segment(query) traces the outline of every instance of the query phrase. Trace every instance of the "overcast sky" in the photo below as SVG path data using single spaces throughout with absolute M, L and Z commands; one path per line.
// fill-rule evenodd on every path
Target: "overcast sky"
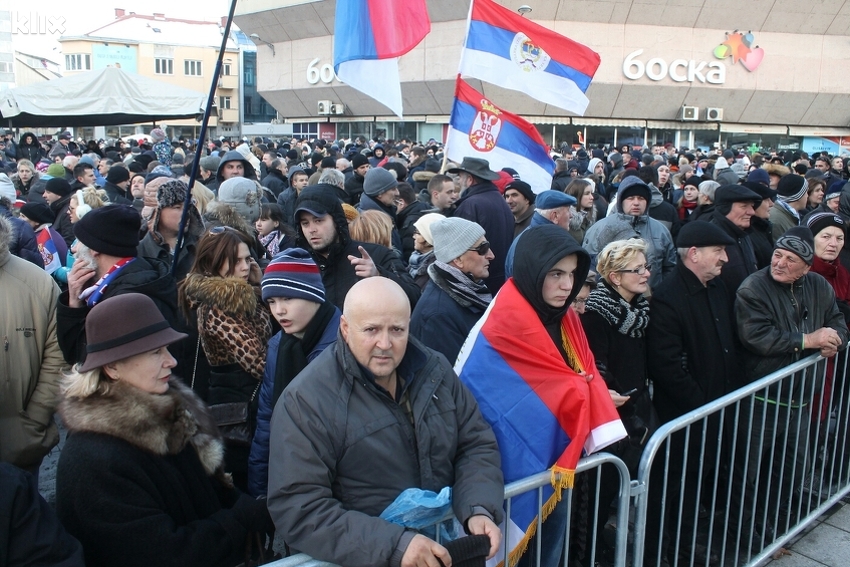
M 115 20 L 115 8 L 121 8 L 128 12 L 132 11 L 138 14 L 151 15 L 155 12 L 164 13 L 166 17 L 211 21 L 217 21 L 228 14 L 230 4 L 229 0 L 205 0 L 189 2 L 176 2 L 172 0 L 114 0 L 110 3 L 87 4 L 75 3 L 64 0 L 40 0 L 31 4 L 38 7 L 31 10 L 23 9 L 15 10 L 19 6 L 26 6 L 24 2 L 8 2 L 0 0 L 0 6 L 6 5 L 12 11 L 13 27 L 16 15 L 20 18 L 30 14 L 34 16 L 52 18 L 54 22 L 59 22 L 58 18 L 65 18 L 65 31 L 63 35 L 82 35 Z M 61 45 L 57 40 L 61 34 L 39 35 L 12 33 L 13 45 L 16 50 L 48 58 L 61 64 Z

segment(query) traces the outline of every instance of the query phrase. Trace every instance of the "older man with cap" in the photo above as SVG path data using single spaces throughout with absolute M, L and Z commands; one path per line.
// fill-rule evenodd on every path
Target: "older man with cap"
M 770 218 L 774 240 L 778 239 L 789 229 L 800 225 L 802 217 L 808 204 L 808 182 L 804 177 L 794 174 L 787 174 L 780 179 L 777 187 L 778 199 L 775 207 L 771 210 Z
M 513 180 L 505 186 L 504 198 L 515 218 L 514 237 L 515 238 L 530 225 L 532 216 L 534 212 L 534 205 L 536 196 L 529 184 L 520 180 Z
M 735 240 L 716 225 L 706 222 L 689 222 L 681 228 L 676 241 L 679 258 L 675 271 L 653 291 L 647 334 L 647 350 L 653 354 L 647 358 L 648 375 L 654 386 L 653 403 L 662 422 L 668 422 L 724 395 L 733 389 L 731 383 L 738 369 L 731 301 L 719 276 L 727 261 L 726 248 L 735 244 Z M 695 503 L 699 502 L 698 487 L 701 473 L 706 474 L 699 465 L 702 424 L 696 424 L 690 434 L 690 445 L 686 445 L 684 433 L 673 435 L 673 454 L 685 456 L 670 460 L 666 476 L 668 480 L 667 495 L 672 499 L 667 510 L 674 527 L 678 514 L 682 469 L 686 467 L 684 507 L 681 541 L 691 542 Z M 710 444 L 706 447 L 705 462 L 714 463 L 716 447 Z M 708 439 L 717 439 L 720 424 L 710 421 Z
M 85 320 L 90 310 L 103 299 L 131 292 L 143 294 L 151 298 L 172 326 L 179 329 L 176 284 L 166 265 L 138 257 L 139 231 L 141 224 L 140 214 L 132 207 L 127 205 L 111 205 L 90 211 L 73 226 L 77 242 L 72 248 L 76 260 L 68 275 L 68 290 L 60 296 L 58 305 L 57 332 L 59 343 L 66 361 L 71 364 L 85 361 L 86 352 Z
M 815 353 L 829 358 L 847 347 L 848 329 L 836 302 L 834 290 L 824 278 L 810 270 L 814 260 L 815 248 L 812 232 L 808 227 L 793 227 L 777 239 L 771 265 L 749 276 L 738 289 L 735 307 L 739 340 L 743 346 L 743 372 L 736 373 L 740 386 L 754 381 Z M 747 423 L 752 416 L 748 460 L 748 481 L 754 485 L 760 483 L 758 494 L 761 499 L 753 509 L 759 514 L 769 505 L 768 517 L 774 517 L 777 504 L 781 513 L 789 513 L 811 462 L 807 451 L 808 427 L 811 416 L 807 406 L 811 396 L 811 380 L 786 381 L 776 384 L 757 395 L 750 404 L 741 404 L 745 414 L 740 422 Z M 781 440 L 784 450 L 773 452 L 773 443 L 763 443 L 764 438 Z M 763 459 L 772 453 L 774 462 L 765 464 Z M 784 474 L 780 485 L 779 476 Z M 771 483 L 769 492 L 766 482 Z
M 436 260 L 428 269 L 429 281 L 411 317 L 411 333 L 427 346 L 444 355 L 453 364 L 467 336 L 491 302 L 492 296 L 483 281 L 489 274 L 489 266 L 494 256 L 486 239 L 484 229 L 476 223 L 460 218 L 448 218 L 434 223 L 430 228 L 433 236 Z
M 622 180 L 618 188 L 615 211 L 591 226 L 586 232 L 583 246 L 591 256 L 594 266 L 596 256 L 608 243 L 634 237 L 641 238 L 647 242 L 646 258 L 651 267 L 649 285 L 653 289 L 659 285 L 664 277 L 674 269 L 676 262 L 676 252 L 670 232 L 663 224 L 647 215 L 652 196 L 651 188 L 634 174 Z
M 535 210 L 529 225 L 523 232 L 533 227 L 550 224 L 554 224 L 568 231 L 571 217 L 570 207 L 575 205 L 577 201 L 573 196 L 557 190 L 546 190 L 537 195 L 535 199 Z M 512 242 L 505 260 L 505 273 L 508 278 L 513 275 L 513 265 L 516 246 L 522 232 Z
M 499 175 L 490 170 L 489 161 L 478 158 L 465 157 L 459 167 L 449 169 L 448 173 L 458 174 L 462 196 L 456 203 L 455 217 L 463 218 L 479 224 L 484 230 L 495 256 L 489 268 L 489 276 L 485 280 L 487 286 L 494 295 L 505 282 L 505 259 L 514 236 L 515 217 L 493 181 L 499 179 Z
M 757 267 L 754 249 L 748 231 L 752 218 L 761 204 L 761 197 L 753 191 L 740 185 L 727 185 L 717 188 L 715 195 L 715 211 L 709 222 L 718 226 L 721 230 L 734 239 L 735 243 L 727 247 L 726 252 L 728 260 L 720 275 L 730 296 L 730 300 L 734 300 L 734 295 L 741 283 L 748 276 L 756 271 Z

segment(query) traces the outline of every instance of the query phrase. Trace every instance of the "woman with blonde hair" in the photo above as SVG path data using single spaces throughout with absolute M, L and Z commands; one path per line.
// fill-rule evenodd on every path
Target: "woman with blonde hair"
M 366 210 L 360 212 L 359 216 L 349 222 L 349 231 L 352 239 L 357 241 L 378 244 L 393 250 L 392 243 L 392 232 L 393 228 L 392 219 L 386 214 L 377 210 Z
M 64 526 L 82 544 L 87 565 L 116 566 L 180 565 L 229 567 L 244 562 L 246 538 L 253 532 L 268 533 L 274 530 L 265 504 L 237 491 L 222 467 L 225 446 L 204 402 L 170 373 L 176 362 L 167 347 L 187 336 L 172 329 L 149 297 L 131 292 L 99 302 L 86 317 L 87 355 L 85 362 L 77 366 L 64 377 L 59 413 L 69 432 L 57 466 L 56 495 L 57 512 Z

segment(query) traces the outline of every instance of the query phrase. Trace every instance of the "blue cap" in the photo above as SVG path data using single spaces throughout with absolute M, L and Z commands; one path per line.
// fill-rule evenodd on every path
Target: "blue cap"
M 535 200 L 535 208 L 543 210 L 548 210 L 566 206 L 571 206 L 577 203 L 576 199 L 570 195 L 559 191 L 551 190 L 545 190 L 538 194 Z
M 747 177 L 748 182 L 760 183 L 769 187 L 770 183 L 769 173 L 764 169 L 758 168 L 750 171 Z

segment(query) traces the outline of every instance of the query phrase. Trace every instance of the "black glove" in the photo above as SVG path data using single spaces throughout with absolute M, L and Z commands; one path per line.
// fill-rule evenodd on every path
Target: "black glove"
M 274 532 L 274 526 L 267 508 L 265 500 L 257 500 L 245 494 L 241 494 L 239 498 L 232 508 L 232 510 L 238 522 L 242 525 L 250 532 L 257 532 L 265 534 Z

